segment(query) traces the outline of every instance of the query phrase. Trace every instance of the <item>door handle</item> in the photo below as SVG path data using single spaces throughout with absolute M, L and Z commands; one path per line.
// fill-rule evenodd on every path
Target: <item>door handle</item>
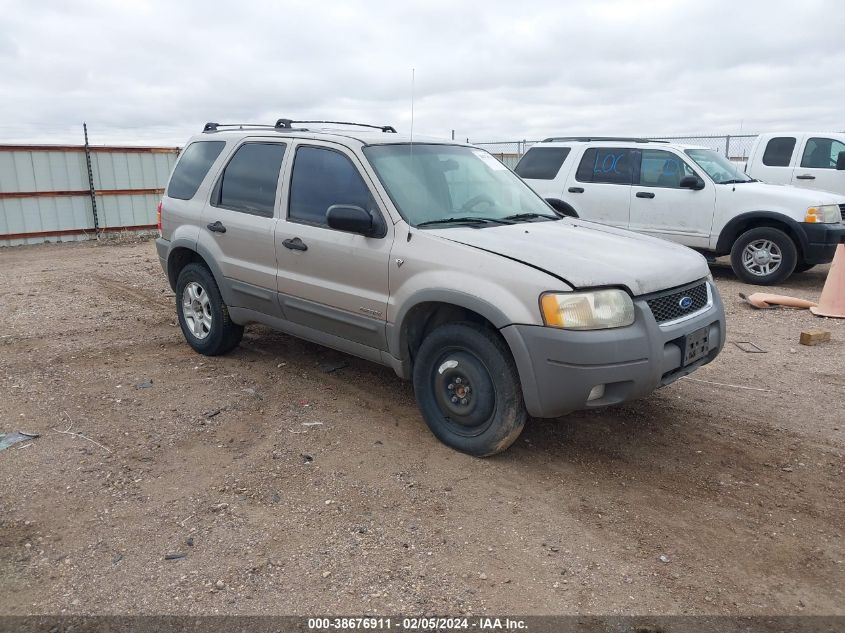
M 636 197 L 641 198 L 654 198 L 655 194 L 652 192 L 645 192 L 641 191 L 636 193 Z
M 810 174 L 804 174 L 796 176 L 796 179 L 807 180 L 811 180 L 815 179 L 815 176 Z
M 216 221 L 213 223 L 209 223 L 207 226 L 208 230 L 212 232 L 222 233 L 226 233 L 226 228 L 220 221 Z
M 585 188 L 581 187 L 574 187 L 574 186 L 568 188 L 568 192 L 573 193 L 583 193 Z
M 296 237 L 291 239 L 287 239 L 282 242 L 285 247 L 292 250 L 307 251 L 308 247 L 299 237 Z

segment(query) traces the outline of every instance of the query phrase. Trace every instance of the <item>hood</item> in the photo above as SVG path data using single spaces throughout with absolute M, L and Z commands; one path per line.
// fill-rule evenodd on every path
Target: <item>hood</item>
M 790 185 L 774 184 L 762 182 L 750 182 L 731 185 L 720 185 L 719 188 L 733 188 L 736 193 L 742 193 L 751 198 L 759 200 L 775 200 L 784 205 L 794 204 L 795 208 L 803 214 L 807 207 L 829 204 L 845 204 L 845 196 L 831 192 L 798 187 Z
M 476 228 L 458 226 L 426 231 L 439 237 L 477 248 L 531 265 L 562 279 L 575 288 L 607 286 L 625 286 L 636 296 L 682 285 L 703 278 L 709 274 L 709 268 L 703 256 L 689 248 L 656 238 L 581 220 L 562 219 L 557 221 L 538 222 Z

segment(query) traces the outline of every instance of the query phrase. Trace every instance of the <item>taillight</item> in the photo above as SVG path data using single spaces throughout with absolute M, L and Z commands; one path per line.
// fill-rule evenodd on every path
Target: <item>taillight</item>
M 160 201 L 157 206 L 157 228 L 161 236 L 163 230 L 162 219 L 162 202 Z

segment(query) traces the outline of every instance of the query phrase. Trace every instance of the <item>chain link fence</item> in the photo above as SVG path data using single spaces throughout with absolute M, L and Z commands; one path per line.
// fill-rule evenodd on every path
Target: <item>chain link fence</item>
M 736 162 L 746 162 L 756 134 L 737 134 L 735 135 L 664 136 L 651 136 L 642 138 L 666 141 L 687 145 L 693 145 L 707 147 L 716 151 Z M 486 149 L 512 170 L 522 156 L 532 145 L 541 141 L 533 140 L 519 140 L 517 141 L 500 141 L 478 142 L 472 143 Z

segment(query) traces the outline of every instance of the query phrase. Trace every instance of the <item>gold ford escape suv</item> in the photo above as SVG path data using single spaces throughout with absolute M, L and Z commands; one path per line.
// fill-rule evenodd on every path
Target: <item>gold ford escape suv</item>
M 704 258 L 688 248 L 627 231 L 560 216 L 509 169 L 484 150 L 452 141 L 402 137 L 392 127 L 340 124 L 343 129 L 306 129 L 297 125 L 333 123 L 280 120 L 273 126 L 207 124 L 203 132 L 189 140 L 175 167 L 159 208 L 158 255 L 175 294 L 178 319 L 187 342 L 202 355 L 224 354 L 238 345 L 246 324 L 257 323 L 388 366 L 401 377 L 412 380 L 420 412 L 433 433 L 451 447 L 481 457 L 501 452 L 516 440 L 529 416 L 554 418 L 575 410 L 611 405 L 645 395 L 715 359 L 725 341 L 724 311 Z

